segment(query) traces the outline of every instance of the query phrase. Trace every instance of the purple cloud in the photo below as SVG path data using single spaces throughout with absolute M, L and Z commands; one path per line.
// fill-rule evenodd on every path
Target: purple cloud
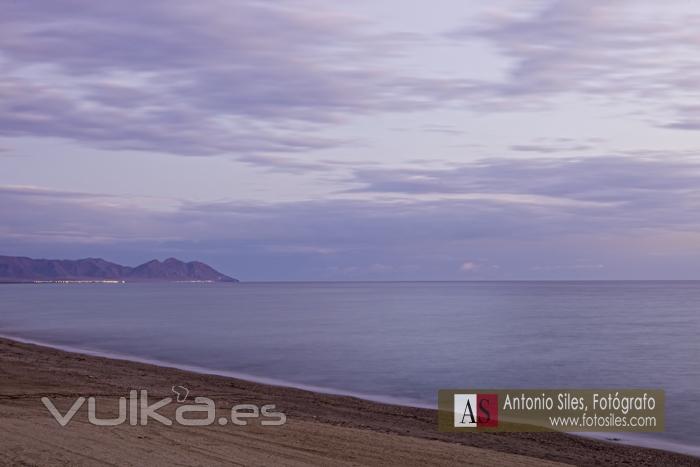
M 489 82 L 471 80 L 463 82 L 461 90 L 452 82 L 444 83 L 443 92 L 456 98 L 461 94 L 472 101 L 473 105 L 491 110 L 540 109 L 550 105 L 555 96 L 585 95 L 603 102 L 627 105 L 646 115 L 660 115 L 682 108 L 690 96 L 697 98 L 697 86 L 700 81 L 699 64 L 695 48 L 700 20 L 700 11 L 695 4 L 684 3 L 681 9 L 646 1 L 619 0 L 611 2 L 592 2 L 584 0 L 548 0 L 533 12 L 485 16 L 479 21 L 450 32 L 447 36 L 458 41 L 482 40 L 492 45 L 509 60 L 510 64 L 503 79 Z M 690 128 L 695 126 L 681 121 L 669 127 Z
M 390 83 L 393 76 L 374 62 L 408 38 L 367 33 L 358 20 L 299 3 L 234 2 L 134 1 L 103 3 L 81 0 L 59 2 L 32 0 L 6 4 L 0 22 L 0 134 L 8 136 L 62 137 L 108 148 L 152 150 L 185 155 L 246 154 L 307 151 L 337 145 L 341 141 L 318 135 L 322 129 L 351 115 L 388 110 L 411 105 Z

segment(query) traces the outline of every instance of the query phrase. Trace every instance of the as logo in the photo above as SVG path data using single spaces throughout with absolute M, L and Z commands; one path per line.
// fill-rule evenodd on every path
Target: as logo
M 494 427 L 498 426 L 498 394 L 454 394 L 454 428 L 470 427 L 474 428 L 481 427 Z

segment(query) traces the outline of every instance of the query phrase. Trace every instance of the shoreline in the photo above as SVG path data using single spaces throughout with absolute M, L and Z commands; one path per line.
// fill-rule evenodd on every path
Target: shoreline
M 399 406 L 409 408 L 436 410 L 436 406 L 424 403 L 420 401 L 382 395 L 369 394 L 333 388 L 310 385 L 271 378 L 257 376 L 238 372 L 219 370 L 193 365 L 179 364 L 175 362 L 140 357 L 126 354 L 87 349 L 66 345 L 54 344 L 39 340 L 15 336 L 0 334 L 0 339 L 54 349 L 66 352 L 102 358 L 138 363 L 179 370 L 205 375 L 223 377 L 282 388 L 287 388 L 313 392 L 323 395 L 349 397 L 375 403 Z M 700 458 L 700 447 L 690 446 L 670 441 L 649 438 L 632 433 L 584 433 L 566 433 L 566 435 L 584 438 L 619 445 L 659 450 Z
M 156 366 L 166 368 L 170 368 L 204 375 L 217 376 L 277 387 L 302 390 L 325 395 L 350 397 L 376 403 L 431 410 L 435 410 L 436 406 L 405 398 L 400 398 L 382 395 L 377 395 L 320 386 L 310 385 L 272 378 L 258 376 L 235 371 L 217 370 L 195 365 L 189 365 L 158 359 L 145 358 L 116 352 L 108 352 L 77 347 L 68 345 L 54 344 L 39 340 L 3 334 L 0 333 L 0 339 L 49 348 L 66 352 L 114 360 L 119 360 Z
M 174 453 L 184 455 L 196 449 L 190 443 L 195 438 L 223 454 L 211 463 L 241 458 L 241 449 L 255 445 L 245 464 L 270 462 L 277 454 L 281 460 L 300 455 L 300 464 L 338 462 L 350 459 L 362 463 L 443 464 L 467 457 L 476 464 L 539 465 L 549 462 L 579 465 L 629 463 L 637 465 L 700 465 L 700 459 L 678 453 L 619 444 L 560 433 L 460 434 L 437 432 L 435 410 L 373 402 L 350 396 L 326 394 L 137 362 L 76 353 L 0 337 L 0 371 L 5 381 L 0 387 L 0 432 L 9 445 L 0 451 L 0 463 L 81 463 L 86 438 L 93 438 L 99 447 L 114 442 L 115 438 L 135 444 L 134 452 L 142 452 L 133 462 L 143 461 L 143 452 L 148 452 L 148 461 L 157 462 Z M 61 429 L 38 399 L 48 395 L 62 403 L 57 405 L 63 414 L 78 395 L 93 395 L 111 399 L 115 408 L 117 397 L 127 395 L 131 388 L 146 388 L 158 398 L 172 396 L 171 386 L 180 383 L 193 390 L 193 394 L 211 398 L 229 408 L 237 403 L 275 403 L 288 417 L 288 425 L 244 430 L 216 426 L 196 427 L 165 427 L 158 424 L 141 427 L 109 427 L 113 432 L 82 422 Z M 90 456 L 109 457 L 111 451 L 96 449 Z M 42 428 L 41 443 L 33 433 L 38 425 Z M 47 439 L 55 447 L 51 451 L 41 447 Z M 305 446 L 301 452 L 295 446 L 300 443 Z M 286 440 L 281 448 L 280 437 Z M 236 449 L 226 454 L 233 445 Z

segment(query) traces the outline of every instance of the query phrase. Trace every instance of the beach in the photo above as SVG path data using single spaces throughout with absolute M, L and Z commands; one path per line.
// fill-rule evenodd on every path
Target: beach
M 628 446 L 558 433 L 464 434 L 441 433 L 436 430 L 436 411 L 371 402 L 352 397 L 331 395 L 140 363 L 79 354 L 0 338 L 0 464 L 5 465 L 216 465 L 226 464 L 251 465 L 445 465 L 459 463 L 469 465 L 700 465 L 700 459 L 659 450 Z M 173 385 L 190 389 L 189 404 L 197 396 L 215 400 L 217 416 L 230 414 L 231 407 L 238 404 L 273 405 L 288 418 L 282 426 L 262 426 L 257 419 L 247 425 L 169 426 L 153 421 L 145 425 L 94 426 L 88 422 L 85 407 L 64 427 L 60 426 L 40 400 L 47 396 L 64 415 L 79 396 L 97 398 L 99 418 L 116 418 L 119 397 L 128 397 L 130 389 L 146 390 L 153 401 L 174 396 Z M 172 419 L 178 403 L 172 403 L 158 412 Z

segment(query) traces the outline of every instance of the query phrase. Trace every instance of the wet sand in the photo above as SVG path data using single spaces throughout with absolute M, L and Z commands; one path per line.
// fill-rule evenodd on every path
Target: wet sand
M 658 450 L 621 445 L 558 433 L 460 434 L 438 433 L 435 410 L 404 407 L 370 402 L 351 397 L 330 395 L 139 363 L 77 354 L 0 338 L 0 465 L 406 465 L 479 465 L 530 466 L 553 465 L 700 465 L 700 459 Z M 87 403 L 66 427 L 61 427 L 41 402 L 41 397 L 49 397 L 64 414 L 78 396 L 96 396 L 98 403 L 98 414 L 101 418 L 116 417 L 119 397 L 127 397 L 131 389 L 147 389 L 151 401 L 174 396 L 171 389 L 175 384 L 190 389 L 189 404 L 199 395 L 216 401 L 217 416 L 230 416 L 230 408 L 237 404 L 273 404 L 288 417 L 284 426 L 262 426 L 257 422 L 242 426 L 216 424 L 196 427 L 178 425 L 166 426 L 152 420 L 145 426 L 124 424 L 116 427 L 97 427 L 87 422 Z M 174 402 L 158 412 L 172 419 L 178 403 Z

